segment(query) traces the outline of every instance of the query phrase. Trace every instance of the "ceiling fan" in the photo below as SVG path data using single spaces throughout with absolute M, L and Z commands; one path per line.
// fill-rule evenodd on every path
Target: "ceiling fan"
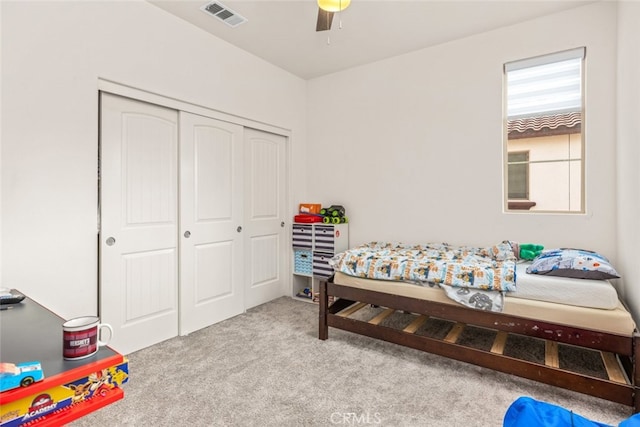
M 347 8 L 352 0 L 317 0 L 318 6 L 318 15 L 316 27 L 316 31 L 321 31 L 330 30 L 331 28 L 334 13 L 339 12 Z

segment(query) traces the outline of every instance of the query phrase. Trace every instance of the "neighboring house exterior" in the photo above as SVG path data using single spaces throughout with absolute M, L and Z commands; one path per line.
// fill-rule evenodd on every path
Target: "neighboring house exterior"
M 583 171 L 582 116 L 580 112 L 573 112 L 537 117 L 508 120 L 508 139 L 509 209 L 555 211 L 581 211 Z

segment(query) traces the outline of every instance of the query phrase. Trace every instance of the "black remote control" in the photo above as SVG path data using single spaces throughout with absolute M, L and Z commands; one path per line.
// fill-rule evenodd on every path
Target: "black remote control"
M 14 291 L 9 291 L 11 292 L 6 292 L 0 293 L 0 305 L 4 305 L 20 303 L 21 301 L 25 299 L 25 296 L 19 293 Z

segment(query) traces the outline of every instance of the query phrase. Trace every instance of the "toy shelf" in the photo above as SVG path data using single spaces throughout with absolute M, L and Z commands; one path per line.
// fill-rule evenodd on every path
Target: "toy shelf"
M 292 229 L 292 248 L 293 272 L 292 291 L 293 297 L 310 302 L 318 302 L 319 280 L 330 277 L 334 272 L 328 261 L 337 253 L 348 249 L 348 224 L 302 223 L 294 223 Z

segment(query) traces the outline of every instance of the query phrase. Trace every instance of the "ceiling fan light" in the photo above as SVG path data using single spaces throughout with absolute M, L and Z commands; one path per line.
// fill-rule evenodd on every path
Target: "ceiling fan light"
M 343 10 L 347 8 L 352 0 L 317 0 L 318 6 L 322 9 L 329 12 L 338 12 Z

